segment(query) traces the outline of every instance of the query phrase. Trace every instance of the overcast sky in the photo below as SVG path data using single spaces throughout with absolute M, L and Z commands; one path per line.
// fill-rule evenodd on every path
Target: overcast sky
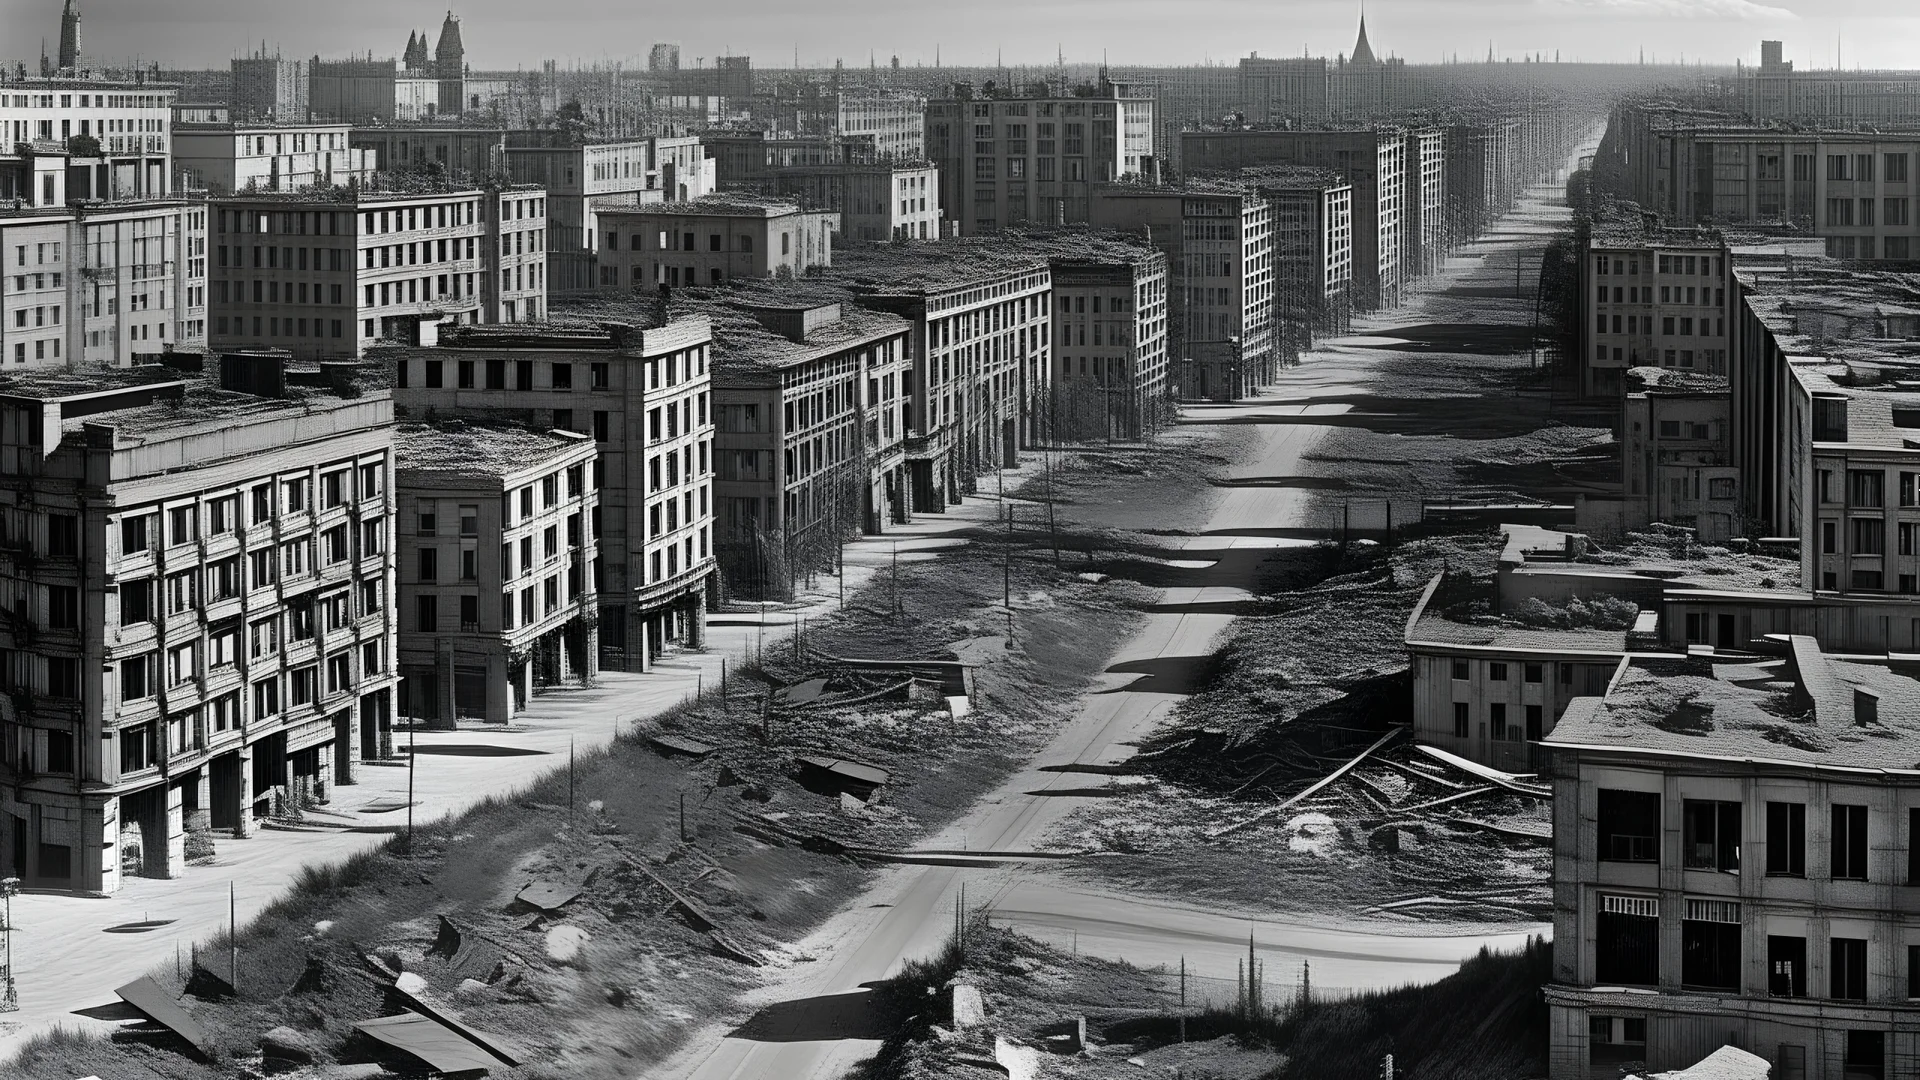
M 903 64 L 954 63 L 1049 62 L 1059 46 L 1070 61 L 1098 61 L 1104 52 L 1114 64 L 1229 62 L 1254 50 L 1262 55 L 1331 54 L 1351 50 L 1358 7 L 1352 0 L 774 0 L 699 0 L 693 3 L 639 3 L 634 0 L 459 0 L 468 60 L 477 68 L 535 67 L 541 59 L 641 59 L 655 40 L 681 44 L 684 65 L 725 53 L 751 55 L 759 66 L 789 66 L 796 50 L 809 67 L 843 57 L 850 68 L 898 54 Z M 1761 37 L 1782 38 L 1796 67 L 1833 67 L 1837 43 L 1843 67 L 1920 67 L 1920 6 L 1893 0 L 1371 0 L 1366 9 L 1374 51 L 1425 63 L 1449 57 L 1484 58 L 1490 43 L 1500 56 L 1536 53 L 1591 60 L 1632 60 L 1643 49 L 1662 60 L 1756 61 Z M 82 0 L 85 52 L 110 63 L 134 56 L 166 66 L 216 66 L 264 38 L 290 56 L 399 55 L 411 28 L 437 35 L 446 7 L 387 0 Z M 38 55 L 40 38 L 57 43 L 60 0 L 0 0 L 7 52 L 25 60 Z

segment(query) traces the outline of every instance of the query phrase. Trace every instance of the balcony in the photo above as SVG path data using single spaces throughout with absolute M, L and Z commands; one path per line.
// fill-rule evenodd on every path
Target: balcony
M 709 559 L 696 564 L 679 574 L 663 580 L 634 588 L 630 594 L 634 605 L 642 609 L 651 607 L 676 598 L 703 582 L 713 569 L 713 561 Z

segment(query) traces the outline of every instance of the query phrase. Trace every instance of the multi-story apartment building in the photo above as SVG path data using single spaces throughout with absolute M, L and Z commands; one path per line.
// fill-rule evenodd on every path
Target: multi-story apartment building
M 0 145 L 8 149 L 0 158 L 0 169 L 32 183 L 38 190 L 12 179 L 0 187 L 0 195 L 39 205 L 55 204 L 51 172 L 33 167 L 32 157 L 59 154 L 72 156 L 59 166 L 68 171 L 66 198 L 99 200 L 166 197 L 171 191 L 171 117 L 176 93 L 172 88 L 147 84 L 81 79 L 0 80 Z
M 1483 234 L 1515 201 L 1523 185 L 1524 168 L 1519 158 L 1522 124 L 1516 119 L 1500 116 L 1484 116 L 1473 122 L 1457 121 L 1444 127 L 1446 243 L 1449 251 Z
M 5 423 L 0 501 L 9 539 L 0 586 L 8 611 L 2 663 L 12 700 L 0 729 L 10 843 L 0 846 L 0 866 L 32 887 L 108 895 L 130 874 L 173 878 L 185 874 L 184 835 L 189 817 L 245 837 L 277 798 L 324 798 L 333 783 L 352 783 L 356 758 L 382 756 L 390 745 L 394 652 L 391 573 L 392 400 L 385 391 L 320 389 L 290 380 L 278 356 L 223 357 L 221 377 L 169 376 L 165 369 L 14 376 L 0 392 Z
M 474 717 L 501 724 L 524 711 L 537 689 L 591 676 L 598 670 L 597 524 L 599 520 L 595 440 L 586 435 L 505 425 L 455 422 L 401 424 L 395 431 L 397 513 L 398 643 L 401 713 L 449 726 L 458 718 Z
M 1176 361 L 1173 379 L 1177 396 L 1186 399 L 1235 399 L 1274 379 L 1277 369 L 1274 211 L 1271 204 L 1249 184 L 1236 181 L 1195 180 L 1180 189 L 1135 185 L 1110 185 L 1095 194 L 1093 217 L 1099 227 L 1144 234 L 1167 254 L 1170 274 L 1170 347 Z
M 285 192 L 316 185 L 366 185 L 381 166 L 373 152 L 350 146 L 350 127 L 344 124 L 254 123 L 175 124 L 173 132 L 174 165 L 181 186 L 219 196 L 250 190 Z
M 302 357 L 353 357 L 375 340 L 416 334 L 419 324 L 487 323 L 541 317 L 545 307 L 545 195 L 540 189 L 519 187 L 476 189 L 445 185 L 399 192 L 335 189 L 319 193 L 247 193 L 212 200 L 211 343 L 216 350 L 265 346 L 282 348 Z
M 1673 380 L 1664 373 L 1646 372 L 1644 378 L 1632 380 L 1625 395 L 1620 434 L 1623 480 L 1620 528 L 1637 529 L 1656 522 L 1692 528 L 1703 542 L 1723 543 L 1739 534 L 1739 471 L 1732 465 L 1729 441 L 1731 402 L 1726 380 L 1718 376 Z
M 207 279 L 205 204 L 194 200 L 133 200 L 0 211 L 0 276 L 4 277 L 4 325 L 0 325 L 0 364 L 15 367 L 129 366 L 137 355 L 205 344 Z
M 973 490 L 980 471 L 1017 462 L 1019 449 L 1042 438 L 1052 375 L 1052 286 L 1046 257 L 1005 251 L 1004 245 L 948 241 L 940 243 L 849 248 L 827 277 L 848 287 L 863 305 L 901 315 L 913 324 L 910 353 L 914 370 L 905 374 L 906 446 L 911 511 L 940 512 Z
M 743 195 L 716 195 L 689 202 L 662 203 L 636 208 L 601 211 L 600 287 L 604 291 L 656 291 L 661 287 L 718 284 L 741 278 L 796 277 L 833 264 L 832 234 L 840 228 L 837 213 L 804 210 L 794 203 Z
M 1406 186 L 1402 240 L 1401 263 L 1408 276 L 1431 276 L 1441 269 L 1450 247 L 1450 233 L 1447 211 L 1445 132 L 1440 128 L 1421 127 L 1407 130 L 1405 152 Z
M 1054 371 L 1048 423 L 1056 438 L 1137 440 L 1172 419 L 1168 343 L 1169 276 L 1165 254 L 1141 240 L 1098 234 L 1068 234 L 1035 246 L 1049 257 L 1054 299 Z
M 1920 684 L 1888 660 L 1825 655 L 1811 638 L 1793 637 L 1783 657 L 1742 663 L 1723 657 L 1639 657 L 1623 662 L 1603 695 L 1574 700 L 1543 744 L 1554 789 L 1554 961 L 1546 996 L 1550 1013 L 1549 1074 L 1555 1080 L 1600 1080 L 1630 1064 L 1646 1072 L 1683 1067 L 1725 1043 L 1766 1058 L 1775 1077 L 1816 1080 L 1910 1076 L 1920 1059 L 1914 998 L 1920 991 L 1920 931 L 1910 898 L 1920 871 L 1920 777 L 1913 767 Z
M 1331 170 L 1270 167 L 1245 170 L 1242 176 L 1268 203 L 1272 212 L 1274 246 L 1276 350 L 1283 359 L 1296 359 L 1322 333 L 1345 330 L 1352 318 L 1353 235 L 1352 186 Z
M 1907 260 L 1916 256 L 1920 222 L 1914 215 L 1915 170 L 1920 167 L 1920 132 L 1808 131 L 1756 127 L 1733 118 L 1647 110 L 1644 116 L 1622 118 L 1612 151 L 1632 166 L 1624 195 L 1661 214 L 1671 225 L 1789 225 L 1825 239 L 1829 255 L 1845 259 Z
M 1050 90 L 1036 96 L 974 96 L 969 89 L 957 96 L 929 101 L 927 108 L 927 154 L 941 175 L 941 204 L 965 236 L 993 233 L 1009 227 L 1090 222 L 1093 186 L 1129 178 L 1158 179 L 1153 149 L 1153 100 L 1145 92 L 1104 81 L 1072 92 Z
M 601 212 L 666 202 L 681 203 L 700 199 L 716 191 L 714 166 L 696 137 L 667 137 L 582 143 L 545 131 L 508 132 L 505 159 L 508 172 L 516 182 L 541 185 L 547 192 L 554 291 L 563 294 L 592 293 L 597 287 Z
M 908 521 L 911 499 L 905 453 L 911 324 L 899 316 L 781 288 L 739 290 L 716 300 L 674 301 L 674 314 L 699 313 L 714 325 L 713 363 L 715 535 L 720 568 L 730 594 L 760 598 L 790 597 L 797 577 L 833 565 L 839 544 L 854 532 L 880 533 L 887 523 Z
M 482 246 L 482 263 L 489 269 L 482 279 L 483 310 L 491 322 L 532 322 L 544 319 L 547 311 L 547 285 L 550 274 L 549 255 L 550 223 L 544 211 L 553 205 L 545 190 L 533 185 L 515 185 L 489 190 L 481 205 L 485 231 Z
M 940 239 L 945 233 L 938 170 L 929 165 L 896 162 L 869 164 L 805 165 L 775 168 L 766 189 L 772 196 L 793 200 L 801 206 L 833 212 L 839 218 L 838 235 L 844 240 L 873 241 Z
M 1407 271 L 1401 261 L 1409 185 L 1406 134 L 1397 128 L 1364 130 L 1310 131 L 1246 130 L 1189 132 L 1182 134 L 1183 160 L 1188 174 L 1233 175 L 1250 166 L 1287 165 L 1334 169 L 1352 186 L 1354 234 L 1353 294 L 1356 307 L 1366 310 L 1397 306 Z M 1421 183 L 1436 179 L 1422 164 Z M 1444 193 L 1444 174 L 1437 179 Z
M 1581 312 L 1579 322 L 1582 392 L 1592 397 L 1620 398 L 1628 369 L 1644 366 L 1670 368 L 1726 375 L 1734 312 L 1738 297 L 1727 247 L 1717 234 L 1647 227 L 1637 219 L 1595 229 L 1579 269 Z
M 1108 76 L 1115 82 L 1152 96 L 1154 103 L 1152 152 L 1164 173 L 1177 176 L 1180 170 L 1178 133 L 1199 128 L 1225 116 L 1247 111 L 1239 67 L 1230 63 L 1158 67 L 1116 67 L 1108 69 Z
M 645 672 L 668 643 L 703 644 L 708 591 L 713 586 L 711 332 L 705 320 L 683 319 L 657 328 L 454 327 L 441 332 L 438 347 L 389 347 L 375 353 L 395 371 L 395 400 L 403 417 L 509 422 L 590 434 L 598 451 L 592 488 L 598 493 L 600 565 L 590 574 L 599 598 L 598 630 L 601 668 Z

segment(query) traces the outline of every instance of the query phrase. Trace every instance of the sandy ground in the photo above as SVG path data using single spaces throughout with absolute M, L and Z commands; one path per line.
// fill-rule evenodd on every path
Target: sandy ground
M 801 1001 L 835 1001 L 857 1012 L 862 988 L 897 973 L 906 958 L 931 954 L 944 936 L 963 885 L 968 906 L 984 905 L 1000 919 L 1026 924 L 1081 951 L 1143 965 L 1174 963 L 1193 952 L 1226 971 L 1244 946 L 1249 921 L 1237 912 L 1186 907 L 1067 883 L 1048 869 L 1005 870 L 902 866 L 883 875 L 871 889 L 799 946 L 823 960 L 760 995 L 774 1013 Z M 1163 589 L 1140 630 L 1114 653 L 1109 686 L 1087 696 L 1078 713 L 1031 765 L 926 845 L 929 850 L 1024 852 L 1037 848 L 1068 813 L 1090 801 L 1086 766 L 1124 761 L 1185 694 L 1149 674 L 1204 666 L 1233 622 L 1233 605 L 1251 598 L 1243 574 L 1227 574 L 1225 585 L 1197 582 Z M 1163 526 L 1162 549 L 1173 560 L 1234 570 L 1226 556 L 1244 541 L 1250 548 L 1309 542 L 1326 532 L 1327 510 L 1311 487 L 1242 481 L 1302 475 L 1306 458 L 1354 407 L 1352 396 L 1365 390 L 1373 367 L 1394 351 L 1346 339 L 1287 371 L 1278 386 L 1255 401 L 1190 410 L 1186 421 L 1202 426 L 1245 425 L 1255 433 L 1239 445 L 1222 484 L 1172 505 L 1135 502 L 1089 524 L 1097 528 Z M 1253 929 L 1274 970 L 1288 970 L 1313 955 L 1337 968 L 1334 984 L 1361 987 L 1433 980 L 1485 945 L 1509 947 L 1546 928 L 1533 923 L 1455 937 L 1421 928 L 1408 937 L 1394 936 L 1391 927 L 1311 926 L 1279 920 Z M 734 1034 L 719 1024 L 651 1076 L 706 1079 L 834 1077 L 876 1049 L 871 1040 L 810 1038 L 801 1030 L 770 1039 L 760 1028 Z M 1449 279 L 1468 276 L 1517 242 L 1545 243 L 1565 214 L 1532 206 L 1449 268 Z M 1445 297 L 1445 278 L 1434 300 L 1375 317 L 1355 329 L 1361 334 L 1433 323 L 1437 309 L 1461 323 L 1501 320 L 1481 310 L 1488 300 Z

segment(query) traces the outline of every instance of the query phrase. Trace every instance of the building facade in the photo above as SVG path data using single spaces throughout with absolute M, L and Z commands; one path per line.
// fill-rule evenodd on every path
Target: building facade
M 367 185 L 381 165 L 373 152 L 352 147 L 347 124 L 223 124 L 175 124 L 173 136 L 174 163 L 181 186 L 219 196 L 249 190 L 288 192 L 315 185 Z
M 591 573 L 599 595 L 598 631 L 601 668 L 645 672 L 668 644 L 703 645 L 709 589 L 713 589 L 711 331 L 705 320 L 689 319 L 642 331 L 620 326 L 585 331 L 558 327 L 456 327 L 442 333 L 437 347 L 392 347 L 376 354 L 395 371 L 395 399 L 403 417 L 530 423 L 542 429 L 589 433 L 597 450 L 600 565 Z
M 839 236 L 844 240 L 869 241 L 922 240 L 942 238 L 945 226 L 938 170 L 929 165 L 882 163 L 876 164 L 804 165 L 774 169 L 769 193 L 808 208 L 829 211 L 839 216 Z
M 1182 135 L 1183 161 L 1188 172 L 1230 176 L 1252 166 L 1288 165 L 1332 169 L 1351 185 L 1354 226 L 1354 299 L 1359 310 L 1397 306 L 1407 272 L 1401 261 L 1406 242 L 1402 235 L 1409 189 L 1406 134 L 1399 129 L 1381 128 L 1370 130 L 1311 131 L 1244 130 L 1189 132 Z
M 600 212 L 660 203 L 697 201 L 715 191 L 714 167 L 695 137 L 654 137 L 643 139 L 590 143 L 556 142 L 545 132 L 509 132 L 505 154 L 506 170 L 516 182 L 540 185 L 548 192 L 549 231 L 554 243 L 549 257 L 555 280 L 554 291 L 560 294 L 591 293 L 599 287 Z
M 1920 873 L 1920 774 L 1912 765 L 1920 686 L 1882 661 L 1826 656 L 1810 638 L 1795 637 L 1782 658 L 1735 664 L 1723 658 L 1640 658 L 1623 662 L 1604 695 L 1577 699 L 1545 742 L 1554 793 L 1554 961 L 1546 996 L 1551 1018 L 1549 1062 L 1553 1080 L 1578 1080 L 1684 1067 L 1728 1042 L 1768 1060 L 1772 1076 L 1819 1080 L 1906 1076 L 1920 1066 L 1914 995 L 1920 992 L 1920 927 L 1908 897 Z M 1781 717 L 1791 715 L 1797 732 L 1791 743 L 1774 737 Z
M 605 210 L 600 213 L 603 244 L 599 260 L 601 290 L 658 292 L 659 288 L 715 284 L 743 278 L 799 277 L 815 267 L 831 267 L 833 260 L 832 234 L 840 227 L 837 213 L 803 210 L 796 204 L 736 195 L 721 195 L 688 202 Z
M 384 755 L 390 745 L 393 676 L 391 397 L 377 390 L 351 396 L 287 386 L 278 357 L 225 357 L 221 382 L 272 392 L 217 388 L 207 379 L 139 375 L 27 376 L 5 388 L 5 515 L 17 543 L 0 586 L 12 613 L 4 660 L 11 696 L 4 727 L 7 814 L 14 841 L 0 847 L 7 873 L 34 887 L 109 895 L 130 875 L 177 877 L 185 873 L 184 836 L 189 825 L 249 835 L 257 818 L 352 781 L 357 759 Z
M 1688 230 L 1644 230 L 1627 228 L 1612 236 L 1595 235 L 1580 265 L 1582 392 L 1593 397 L 1620 398 L 1628 369 L 1645 366 L 1727 375 L 1738 294 L 1727 249 L 1718 236 L 1703 237 Z
M 450 187 L 414 193 L 335 189 L 325 194 L 241 194 L 212 200 L 211 343 L 215 349 L 274 346 L 304 357 L 352 357 L 377 340 L 416 335 L 418 325 L 512 321 L 544 312 L 544 192 L 529 188 L 469 189 Z
M 1054 373 L 1048 424 L 1055 437 L 1082 440 L 1139 440 L 1171 420 L 1171 385 L 1168 340 L 1169 276 L 1165 254 L 1143 243 L 1097 242 L 1078 237 L 1055 245 L 1049 258 L 1054 300 Z
M 593 485 L 596 444 L 587 434 L 458 422 L 400 425 L 396 430 L 396 563 L 399 597 L 398 661 L 401 714 L 451 727 L 461 717 L 502 724 L 524 711 L 539 688 L 588 679 L 598 670 L 598 495 Z
M 927 154 L 941 176 L 941 204 L 965 236 L 993 233 L 1011 227 L 1089 222 L 1094 185 L 1134 178 L 1158 179 L 1153 152 L 1153 100 L 1142 92 L 1104 81 L 1080 94 L 1050 92 L 1037 97 L 958 97 L 930 100 L 927 107 Z
M 715 525 L 720 566 L 730 595 L 760 598 L 791 597 L 797 579 L 814 571 L 835 568 L 839 545 L 854 533 L 881 533 L 888 524 L 908 521 L 911 501 L 905 452 L 911 325 L 903 318 L 845 303 L 789 298 L 769 289 L 694 308 L 711 314 L 714 324 L 715 465 Z

